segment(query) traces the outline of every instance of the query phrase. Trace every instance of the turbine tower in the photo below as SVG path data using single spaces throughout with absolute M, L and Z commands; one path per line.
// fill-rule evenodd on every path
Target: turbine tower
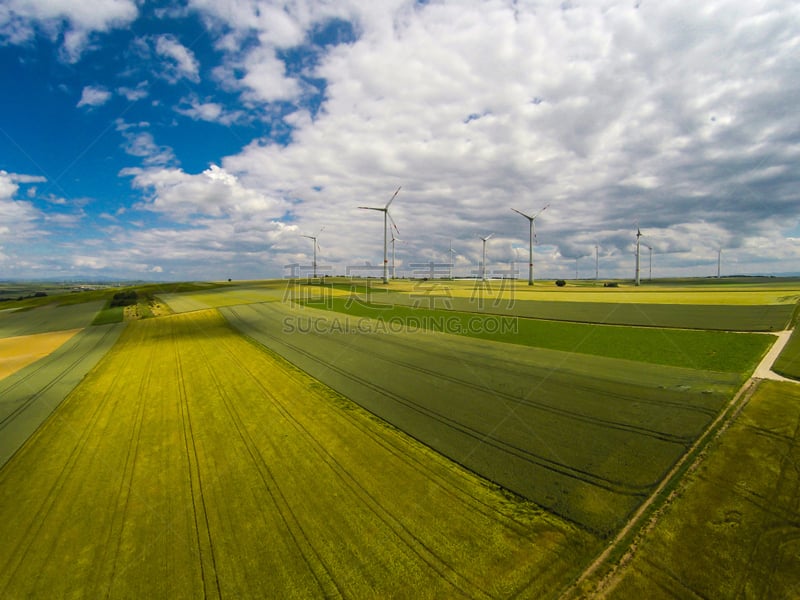
M 319 247 L 317 240 L 318 236 L 324 230 L 323 226 L 316 234 L 312 236 L 308 235 L 301 236 L 312 240 L 313 244 L 313 278 L 316 279 L 317 277 L 317 251 Z
M 721 246 L 718 250 L 717 272 L 717 279 L 721 278 L 721 255 L 722 249 Z
M 642 235 L 637 224 L 636 244 L 635 261 L 635 286 L 640 286 L 640 238 Z
M 653 249 L 652 246 L 645 244 L 649 251 L 649 274 L 648 281 L 652 281 L 652 253 Z
M 529 220 L 529 270 L 528 285 L 530 286 L 534 285 L 533 253 L 533 248 L 535 236 L 535 220 L 542 212 L 548 208 L 550 204 L 549 203 L 534 215 L 531 216 L 513 208 L 510 209 Z
M 480 237 L 483 243 L 482 250 L 482 261 L 481 274 L 481 278 L 484 282 L 486 279 L 486 244 L 487 240 L 491 238 L 494 234 L 493 232 L 485 237 Z
M 392 253 L 391 274 L 391 278 L 394 279 L 396 278 L 395 263 L 395 241 L 403 241 L 394 236 L 394 231 L 392 231 L 391 234 Z
M 599 245 L 595 244 L 595 259 L 596 266 L 595 283 L 597 283 L 599 279 Z
M 392 202 L 400 191 L 401 187 L 399 187 L 388 202 L 384 207 L 374 207 L 360 206 L 357 208 L 362 209 L 379 211 L 384 213 L 384 235 L 383 258 L 383 283 L 388 285 L 388 279 L 387 270 L 388 266 L 387 251 L 388 241 L 387 230 L 388 224 L 387 219 L 391 222 L 393 227 L 400 233 L 389 212 L 389 207 Z
M 454 263 L 453 256 L 458 253 L 452 247 L 452 239 L 450 239 L 448 254 L 449 278 L 451 281 L 453 278 L 453 265 Z

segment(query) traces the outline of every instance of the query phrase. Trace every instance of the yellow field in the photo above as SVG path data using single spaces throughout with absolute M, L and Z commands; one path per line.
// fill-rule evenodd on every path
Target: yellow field
M 400 281 L 389 283 L 389 291 L 418 294 L 428 290 L 454 297 L 472 297 L 480 290 L 486 300 L 502 299 L 579 302 L 600 302 L 623 303 L 744 305 L 791 304 L 800 300 L 800 284 L 782 284 L 754 286 L 750 285 L 712 285 L 677 287 L 634 287 L 630 285 L 615 288 L 587 285 L 576 286 L 569 283 L 566 287 L 557 288 L 552 281 L 537 282 L 532 288 L 525 282 L 492 280 L 487 282 L 459 280 L 455 281 Z M 374 290 L 384 290 L 383 284 L 374 284 Z
M 71 330 L 12 337 L 6 338 L 0 338 L 0 379 L 10 375 L 41 358 L 48 355 L 78 333 L 82 329 L 71 329 Z
M 360 409 L 301 372 L 236 335 L 215 310 L 130 322 L 118 343 L 0 473 L 0 597 L 192 598 L 197 597 L 508 597 L 517 593 L 524 597 L 557 596 L 601 545 L 595 538 L 523 502 L 512 499 Z

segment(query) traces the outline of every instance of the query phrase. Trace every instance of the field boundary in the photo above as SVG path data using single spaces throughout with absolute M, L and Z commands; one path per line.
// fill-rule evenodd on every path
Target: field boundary
M 674 497 L 675 489 L 656 506 L 668 486 L 678 484 L 683 476 L 697 468 L 704 458 L 703 451 L 709 443 L 723 433 L 745 406 L 756 390 L 761 380 L 751 376 L 740 388 L 729 403 L 683 456 L 677 462 L 650 496 L 644 501 L 603 552 L 588 565 L 581 574 L 559 598 L 566 600 L 586 597 L 588 592 L 580 588 L 627 545 L 627 549 L 596 585 L 591 597 L 603 596 L 613 585 L 620 568 L 629 562 L 636 551 L 638 538 L 654 527 L 660 515 Z

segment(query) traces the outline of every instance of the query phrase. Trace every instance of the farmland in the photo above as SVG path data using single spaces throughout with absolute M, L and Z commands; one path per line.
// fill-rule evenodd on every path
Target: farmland
M 453 460 L 568 519 L 604 536 L 619 526 L 716 413 L 740 382 L 740 374 L 702 371 L 658 365 L 644 367 L 642 363 L 533 348 L 511 347 L 507 344 L 436 333 L 351 334 L 355 327 L 318 328 L 326 313 L 309 308 L 294 310 L 279 302 L 220 309 L 234 327 L 283 356 L 319 380 Z
M 237 336 L 215 311 L 207 311 L 130 323 L 116 346 L 0 474 L 0 522 L 4 524 L 4 543 L 0 549 L 0 588 L 4 597 L 42 596 L 181 597 L 261 596 L 272 590 L 276 597 L 338 595 L 361 597 L 397 595 L 400 580 L 415 597 L 503 597 L 518 593 L 535 597 L 559 589 L 599 546 L 595 538 L 523 501 L 508 496 L 382 423 L 294 368 Z
M 793 442 L 785 424 L 795 422 L 800 403 L 794 384 L 762 383 L 739 417 L 708 447 L 705 438 L 775 337 L 764 332 L 786 328 L 800 292 L 796 282 L 672 284 L 647 288 L 535 287 L 494 282 L 476 289 L 476 282 L 393 282 L 390 287 L 332 279 L 324 285 L 281 281 L 137 286 L 146 301 L 133 316 L 102 311 L 106 297 L 69 295 L 70 303 L 31 299 L 28 311 L 0 311 L 0 331 L 4 337 L 49 335 L 72 323 L 80 331 L 53 352 L 0 380 L 0 518 L 5 546 L 0 549 L 0 592 L 5 597 L 71 596 L 140 597 L 366 597 L 556 597 L 576 591 L 572 585 L 664 483 L 677 492 L 637 538 L 623 564 L 605 579 L 608 563 L 577 589 L 622 598 L 670 594 L 724 597 L 793 593 L 792 533 L 779 540 L 787 550 L 778 557 L 762 550 L 772 543 L 752 532 L 791 529 Z M 672 470 L 701 439 L 705 458 L 687 475 Z M 734 525 L 717 527 L 717 506 L 726 508 L 747 543 L 734 550 Z M 743 574 L 735 587 L 719 584 L 727 567 Z M 762 496 L 781 511 L 753 510 Z M 684 556 L 705 554 L 709 560 L 688 565 Z M 628 537 L 611 561 L 625 554 Z M 766 567 L 776 586 L 767 587 Z
M 708 458 L 686 481 L 653 530 L 646 535 L 629 563 L 607 581 L 603 593 L 607 598 L 672 598 L 676 597 L 757 598 L 797 598 L 800 592 L 800 481 L 797 466 L 800 462 L 800 390 L 796 384 L 762 382 L 738 419 L 708 450 Z

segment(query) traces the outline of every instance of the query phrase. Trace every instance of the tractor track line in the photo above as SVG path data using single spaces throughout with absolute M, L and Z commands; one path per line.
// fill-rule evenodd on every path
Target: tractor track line
M 205 598 L 209 598 L 215 591 L 217 599 L 222 597 L 207 512 L 203 490 L 198 456 L 189 408 L 178 336 L 172 328 L 171 337 L 173 342 L 178 376 L 181 413 L 183 428 L 184 445 L 186 453 L 189 480 L 193 509 L 197 545 L 200 561 L 201 576 Z M 207 580 L 213 578 L 213 583 Z M 206 565 L 207 560 L 210 564 Z

